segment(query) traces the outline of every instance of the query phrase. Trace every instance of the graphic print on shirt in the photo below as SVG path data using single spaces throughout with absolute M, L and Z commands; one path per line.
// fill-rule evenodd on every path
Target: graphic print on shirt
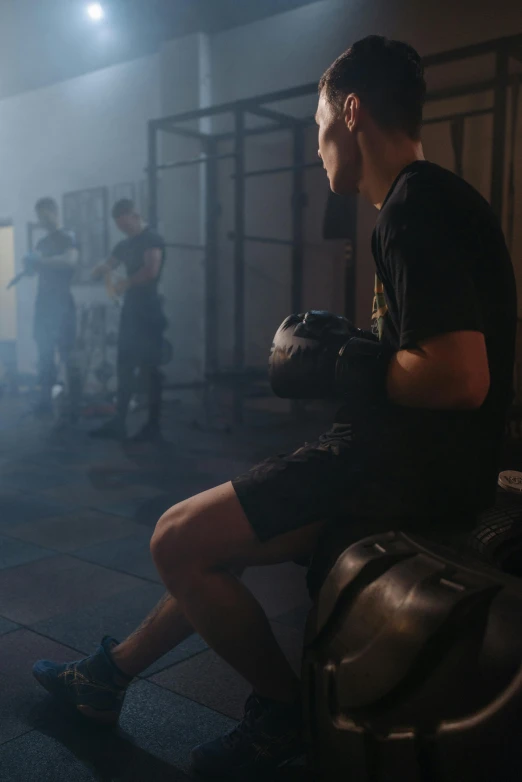
M 375 276 L 374 293 L 372 312 L 372 332 L 380 339 L 382 338 L 384 318 L 388 312 L 388 308 L 385 301 L 383 285 L 376 274 Z

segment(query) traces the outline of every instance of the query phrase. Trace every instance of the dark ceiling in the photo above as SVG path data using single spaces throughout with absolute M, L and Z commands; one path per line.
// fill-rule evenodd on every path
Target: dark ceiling
M 0 0 L 0 98 L 36 88 L 155 52 L 163 41 L 200 31 L 214 33 L 290 10 L 309 3 L 314 0 L 100 0 L 107 14 L 103 22 L 93 23 L 86 15 L 87 0 Z

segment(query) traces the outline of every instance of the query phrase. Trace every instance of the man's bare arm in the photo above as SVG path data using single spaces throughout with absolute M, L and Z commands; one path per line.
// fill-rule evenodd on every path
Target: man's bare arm
M 72 270 L 76 268 L 79 258 L 79 254 L 77 248 L 69 248 L 66 252 L 60 255 L 42 258 L 38 263 L 38 268 L 43 268 L 57 270 Z
M 97 265 L 92 271 L 91 275 L 94 280 L 103 278 L 117 268 L 121 263 L 119 259 L 113 256 L 110 256 L 107 261 Z
M 159 248 L 151 248 L 145 252 L 143 266 L 133 275 L 126 280 L 120 281 L 116 287 L 118 293 L 122 293 L 132 287 L 138 287 L 149 284 L 158 277 L 161 270 L 162 260 L 162 250 Z
M 399 351 L 393 358 L 388 369 L 387 382 L 387 393 L 392 402 L 402 406 L 446 410 L 469 410 L 478 409 L 483 403 L 489 391 L 490 378 L 485 340 L 483 333 L 472 331 L 459 331 L 440 335 L 422 342 L 417 349 Z

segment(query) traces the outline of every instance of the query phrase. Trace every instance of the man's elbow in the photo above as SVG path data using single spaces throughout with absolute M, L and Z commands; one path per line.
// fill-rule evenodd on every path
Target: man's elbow
M 481 377 L 478 378 L 474 376 L 462 381 L 456 390 L 456 397 L 454 409 L 467 410 L 477 410 L 481 408 L 485 401 L 488 395 L 490 386 L 490 380 L 489 376 Z

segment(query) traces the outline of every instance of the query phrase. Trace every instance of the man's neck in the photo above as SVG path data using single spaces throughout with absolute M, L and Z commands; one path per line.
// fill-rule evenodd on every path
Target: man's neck
M 145 222 L 141 221 L 139 225 L 137 226 L 135 232 L 134 230 L 132 234 L 130 234 L 130 238 L 133 238 L 140 235 L 146 228 L 147 226 Z
M 359 190 L 376 208 L 380 209 L 395 180 L 402 170 L 412 163 L 425 160 L 421 142 L 402 138 L 398 140 L 388 138 L 377 145 L 373 151 L 368 151 L 364 168 L 364 176 Z

